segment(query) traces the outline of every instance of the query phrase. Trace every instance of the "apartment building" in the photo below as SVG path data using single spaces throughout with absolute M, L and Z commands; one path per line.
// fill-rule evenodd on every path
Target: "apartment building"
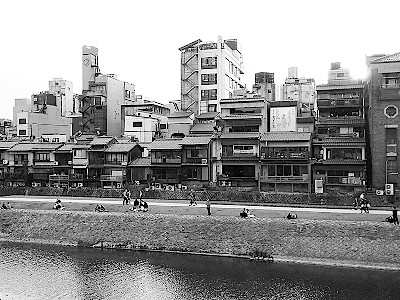
M 398 155 L 400 154 L 398 149 L 400 116 L 399 117 L 400 83 L 400 52 L 389 55 L 375 55 L 367 57 L 367 61 L 368 73 L 366 98 L 368 102 L 368 118 L 370 138 L 371 160 L 371 187 L 381 190 L 385 188 L 386 184 L 392 185 L 395 190 L 399 190 L 400 186 L 399 165 Z
M 332 63 L 328 76 L 328 83 L 326 84 L 317 86 L 317 101 L 319 114 L 317 119 L 315 137 L 313 141 L 313 150 L 316 161 L 313 166 L 314 187 L 318 188 L 318 192 L 328 192 L 338 193 L 359 192 L 364 190 L 366 185 L 366 141 L 364 107 L 364 86 L 362 80 L 355 80 L 351 78 L 349 70 L 340 68 L 340 63 Z
M 82 53 L 82 95 L 80 98 L 80 104 L 82 116 L 82 121 L 80 125 L 82 132 L 96 133 L 105 134 L 111 136 L 121 136 L 124 131 L 122 124 L 122 104 L 135 104 L 135 86 L 127 82 L 121 81 L 117 79 L 115 74 L 101 74 L 98 61 L 98 48 L 91 46 L 83 46 Z
M 245 87 L 240 76 L 243 74 L 243 60 L 241 47 L 239 42 L 235 39 L 224 40 L 219 36 L 217 42 L 204 42 L 199 39 L 184 46 L 179 48 L 181 52 L 181 109 L 193 111 L 196 116 L 203 113 L 212 112 L 220 112 L 220 100 L 226 98 L 230 98 L 234 90 Z

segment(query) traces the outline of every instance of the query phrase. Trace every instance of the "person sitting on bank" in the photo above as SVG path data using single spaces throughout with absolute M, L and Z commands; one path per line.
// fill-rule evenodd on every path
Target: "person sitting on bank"
M 3 201 L 1 208 L 2 209 L 11 209 L 11 204 L 10 206 L 9 201 L 6 205 Z
M 248 216 L 248 211 L 245 207 L 241 213 L 240 212 L 240 217 L 247 218 Z
M 103 205 L 99 205 L 97 204 L 95 208 L 95 211 L 98 212 L 102 212 L 106 211 L 104 206 Z
M 148 210 L 148 205 L 146 201 L 142 201 L 142 210 L 143 212 L 147 212 Z
M 289 213 L 286 218 L 290 220 L 293 219 L 297 219 L 297 215 L 295 214 Z
M 133 210 L 138 210 L 140 205 L 140 201 L 137 199 L 134 200 Z
M 62 206 L 61 201 L 60 199 L 57 199 L 54 204 L 53 209 L 60 210 L 62 210 L 66 207 Z

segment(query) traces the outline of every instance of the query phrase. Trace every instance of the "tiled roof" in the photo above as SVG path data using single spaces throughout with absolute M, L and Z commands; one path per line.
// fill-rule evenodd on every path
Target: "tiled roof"
M 14 152 L 19 152 L 23 151 L 24 152 L 29 151 L 46 150 L 53 151 L 59 148 L 62 144 L 60 143 L 19 143 L 19 144 L 10 149 L 9 151 Z
M 149 149 L 154 150 L 177 150 L 181 149 L 181 144 L 182 139 L 161 139 L 153 141 L 150 145 L 149 148 Z
M 317 120 L 316 125 L 364 125 L 365 123 L 365 119 L 359 118 L 327 118 L 325 119 L 321 118 Z
M 258 132 L 232 132 L 230 133 L 222 133 L 220 137 L 220 138 L 239 139 L 257 139 L 260 137 L 260 133 Z
M 269 132 L 261 135 L 261 141 L 309 141 L 311 138 L 311 133 L 305 132 Z
M 3 141 L 1 142 L 0 143 L 0 149 L 3 150 L 7 150 L 11 148 L 17 144 L 19 143 L 16 141 Z
M 400 62 L 400 52 L 397 53 L 378 58 L 371 61 L 370 63 L 379 63 L 396 62 Z
M 194 113 L 190 111 L 177 111 L 168 116 L 168 118 L 177 118 L 188 117 L 192 115 Z
M 220 114 L 218 113 L 220 112 L 206 112 L 208 113 L 203 113 L 197 116 L 196 118 L 199 119 L 213 119 Z
M 93 139 L 94 140 L 90 142 L 90 145 L 106 145 L 114 139 L 113 137 L 109 137 L 107 136 L 103 137 L 99 136 L 101 137 L 98 136 Z
M 58 152 L 71 152 L 73 149 L 74 144 L 66 144 L 64 145 L 55 151 Z
M 199 132 L 208 132 L 212 133 L 214 130 L 215 123 L 197 123 L 197 124 L 193 126 L 190 130 L 190 132 L 194 132 L 192 133 Z
M 129 166 L 150 166 L 151 164 L 151 159 L 147 157 L 139 157 L 141 158 L 137 158 L 130 163 Z
M 315 139 L 313 141 L 314 144 L 318 144 L 328 146 L 350 146 L 354 145 L 357 146 L 361 146 L 365 145 L 365 139 L 363 138 L 354 138 L 350 137 L 348 138 L 340 137 L 334 138 L 336 137 L 332 137 L 330 138 L 325 138 L 321 140 Z
M 331 85 L 325 84 L 327 85 L 317 85 L 316 88 L 317 91 L 334 90 L 342 90 L 355 89 L 359 89 L 364 88 L 363 84 L 357 84 L 339 85 Z
M 182 144 L 180 145 L 205 145 L 209 143 L 211 139 L 211 136 L 187 136 L 182 139 L 180 143 Z
M 138 143 L 116 143 L 111 145 L 103 152 L 111 152 L 115 153 L 128 152 L 132 150 L 137 144 Z

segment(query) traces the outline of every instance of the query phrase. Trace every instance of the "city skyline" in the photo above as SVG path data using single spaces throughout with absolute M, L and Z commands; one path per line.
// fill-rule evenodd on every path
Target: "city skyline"
M 281 4 L 251 1 L 250 7 L 242 8 L 239 1 L 219 2 L 203 1 L 201 7 L 195 9 L 185 6 L 183 1 L 142 3 L 137 5 L 124 1 L 114 1 L 111 6 L 102 1 L 81 3 L 73 1 L 64 6 L 47 1 L 0 3 L 0 25 L 6 29 L 1 39 L 3 46 L 0 53 L 3 110 L 0 117 L 12 119 L 14 100 L 20 98 L 30 98 L 33 93 L 47 90 L 49 81 L 56 77 L 73 82 L 74 93 L 81 94 L 82 86 L 81 51 L 83 45 L 91 45 L 99 48 L 99 62 L 102 74 L 115 73 L 118 79 L 135 84 L 136 93 L 162 103 L 180 99 L 180 47 L 198 39 L 215 42 L 220 34 L 223 39 L 236 39 L 242 44 L 244 68 L 244 82 L 249 90 L 254 82 L 254 74 L 258 72 L 274 72 L 277 86 L 284 83 L 289 67 L 298 67 L 300 77 L 314 78 L 317 85 L 326 83 L 331 62 L 341 62 L 342 68 L 349 69 L 353 78 L 364 79 L 366 75 L 365 56 L 377 53 L 391 54 L 400 51 L 400 42 L 394 39 L 393 32 L 384 28 L 396 28 L 396 2 L 390 1 L 393 5 L 380 14 L 368 1 L 353 3 L 338 1 L 334 5 L 324 5 L 316 1 L 287 1 Z M 210 13 L 214 13 L 215 19 L 210 18 Z

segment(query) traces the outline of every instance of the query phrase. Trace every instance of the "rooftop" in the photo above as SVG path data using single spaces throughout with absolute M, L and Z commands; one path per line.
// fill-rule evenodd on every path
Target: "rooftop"
M 263 141 L 310 141 L 311 137 L 311 133 L 307 132 L 269 132 L 267 133 L 261 134 L 261 136 L 260 140 Z
M 154 150 L 179 150 L 181 149 L 181 145 L 182 139 L 161 139 L 153 141 L 150 145 L 149 148 L 149 149 Z
M 128 152 L 131 151 L 135 146 L 139 145 L 136 143 L 116 143 L 111 145 L 103 152 L 111 153 L 109 152 L 118 153 Z
M 147 157 L 139 157 L 141 158 L 137 158 L 132 161 L 129 165 L 130 166 L 136 166 L 138 167 L 143 166 L 147 167 L 145 166 L 150 166 L 151 164 L 151 159 Z
M 190 130 L 191 133 L 195 133 L 206 132 L 212 133 L 214 131 L 214 127 L 216 126 L 215 122 L 211 122 L 213 123 L 198 123 L 193 126 Z
M 0 144 L 0 149 L 3 150 L 7 150 L 11 148 L 17 144 L 18 144 L 18 141 L 1 141 Z
M 220 138 L 237 139 L 259 139 L 260 135 L 260 133 L 258 132 L 231 132 L 229 133 L 222 133 L 220 137 Z
M 190 111 L 177 111 L 168 116 L 168 118 L 179 118 L 188 117 L 192 115 L 194 113 Z
M 64 144 L 58 143 L 28 143 L 24 142 L 18 144 L 9 150 L 9 151 L 14 152 L 29 151 L 33 151 L 44 150 L 53 151 L 57 149 L 63 145 Z
M 114 141 L 114 137 L 104 136 L 96 136 L 90 143 L 91 146 L 95 145 L 104 145 L 104 146 L 111 142 L 113 139 Z
M 317 85 L 316 88 L 317 91 L 332 90 L 358 89 L 363 89 L 365 85 L 361 84 L 351 84 L 337 85 L 333 85 L 325 84 L 323 85 Z
M 397 53 L 378 58 L 371 61 L 370 64 L 375 63 L 387 63 L 396 62 L 400 62 L 400 52 Z
M 206 112 L 208 113 L 203 113 L 197 116 L 196 118 L 200 120 L 201 119 L 213 119 L 220 114 L 217 112 Z
M 211 139 L 211 136 L 186 136 L 188 137 L 184 137 L 181 141 L 181 145 L 205 145 L 209 143 Z

